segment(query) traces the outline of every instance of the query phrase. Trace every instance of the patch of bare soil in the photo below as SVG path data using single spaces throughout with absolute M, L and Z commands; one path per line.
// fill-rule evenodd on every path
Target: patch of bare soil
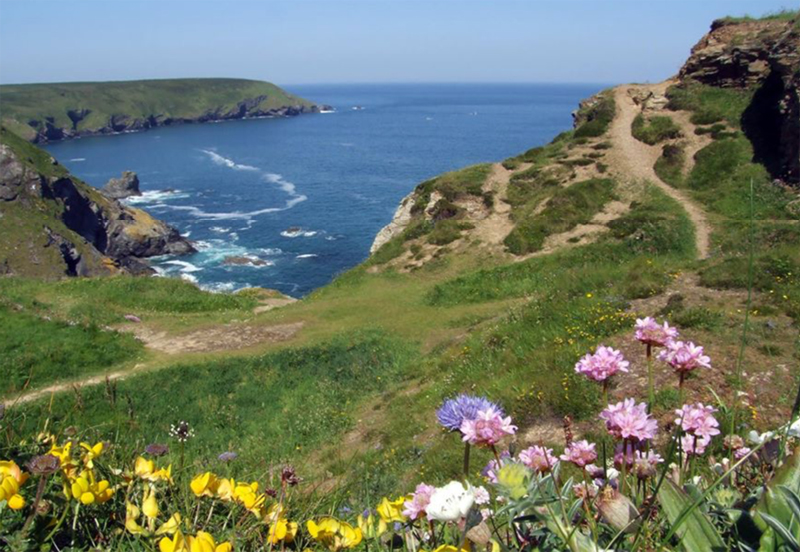
M 258 344 L 268 342 L 274 343 L 289 340 L 303 327 L 303 322 L 296 323 L 268 326 L 261 326 L 234 324 L 230 324 L 199 330 L 183 335 L 169 335 L 165 332 L 161 332 L 142 326 L 133 326 L 128 329 L 149 348 L 168 354 L 190 353 L 220 351 L 241 349 Z

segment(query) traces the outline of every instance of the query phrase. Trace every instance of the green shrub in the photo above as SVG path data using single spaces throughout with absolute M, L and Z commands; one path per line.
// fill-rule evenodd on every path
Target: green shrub
M 692 111 L 691 122 L 696 125 L 706 125 L 724 121 L 735 128 L 739 128 L 742 114 L 752 99 L 753 91 L 714 87 L 698 83 L 678 84 L 669 88 L 666 93 L 668 100 L 667 109 Z
M 668 116 L 659 115 L 650 117 L 646 119 L 641 113 L 633 121 L 631 129 L 632 135 L 638 140 L 650 145 L 654 145 L 665 140 L 679 138 L 681 135 L 680 127 Z
M 661 155 L 654 165 L 654 169 L 658 177 L 663 181 L 673 186 L 677 187 L 681 185 L 683 181 L 683 170 L 685 163 L 685 156 L 684 149 L 681 145 L 673 144 L 668 144 L 663 146 Z
M 455 220 L 441 220 L 435 224 L 433 229 L 428 236 L 429 243 L 440 246 L 448 244 L 461 237 L 461 232 L 464 227 Z
M 606 92 L 599 96 L 599 101 L 593 105 L 580 111 L 579 116 L 584 118 L 585 122 L 575 129 L 574 134 L 575 138 L 588 138 L 601 136 L 606 133 L 615 116 L 616 108 L 615 102 L 612 93 Z

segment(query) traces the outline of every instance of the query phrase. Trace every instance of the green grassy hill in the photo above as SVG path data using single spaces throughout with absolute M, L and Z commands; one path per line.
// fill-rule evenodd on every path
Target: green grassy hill
M 273 84 L 267 82 L 241 79 L 175 79 L 105 82 L 84 82 L 6 85 L 0 86 L 0 116 L 7 127 L 29 140 L 52 140 L 76 135 L 136 130 L 164 124 L 269 115 L 294 114 L 316 109 L 313 103 L 293 95 Z

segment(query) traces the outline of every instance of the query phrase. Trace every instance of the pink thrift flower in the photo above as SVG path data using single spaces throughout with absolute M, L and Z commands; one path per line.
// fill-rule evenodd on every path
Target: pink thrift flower
M 460 430 L 463 435 L 463 440 L 473 445 L 484 446 L 492 446 L 496 444 L 504 437 L 508 435 L 513 435 L 516 431 L 518 427 L 511 423 L 511 417 L 503 417 L 501 411 L 493 406 L 489 406 L 486 410 L 479 410 L 475 419 L 465 419 L 462 423 Z
M 636 404 L 634 400 L 630 398 L 614 405 L 610 405 L 602 411 L 599 417 L 606 422 L 607 429 L 612 436 L 624 440 L 643 441 L 653 439 L 657 430 L 657 421 L 647 413 L 647 406 L 644 402 Z
M 598 494 L 599 488 L 596 484 L 592 483 L 581 482 L 573 485 L 573 491 L 576 497 L 581 499 L 588 500 L 594 499 Z
M 520 461 L 526 466 L 539 473 L 544 473 L 548 472 L 554 467 L 558 460 L 552 453 L 552 449 L 537 445 L 521 451 L 518 456 Z
M 659 354 L 659 359 L 665 361 L 676 371 L 680 373 L 688 373 L 699 367 L 706 368 L 710 368 L 710 358 L 704 354 L 703 346 L 698 346 L 691 342 L 674 341 L 667 344 L 666 348 Z
M 422 483 L 417 486 L 414 493 L 411 495 L 411 499 L 404 502 L 404 506 L 403 515 L 412 520 L 416 520 L 426 513 L 426 509 L 430 501 L 431 495 L 435 491 L 435 487 Z
M 634 458 L 632 472 L 640 479 L 646 479 L 655 475 L 657 471 L 657 465 L 664 462 L 664 459 L 658 454 L 652 451 L 643 452 L 638 450 L 634 452 Z
M 587 354 L 576 364 L 575 369 L 577 373 L 582 374 L 594 381 L 604 381 L 618 372 L 628 372 L 629 362 L 625 360 L 621 352 L 610 347 L 600 345 L 597 349 L 594 354 Z
M 645 318 L 636 320 L 635 333 L 635 338 L 644 344 L 656 347 L 663 347 L 673 340 L 678 337 L 678 329 L 670 327 L 666 321 L 661 325 L 656 322 L 656 320 L 650 317 Z
M 706 439 L 690 434 L 686 434 L 681 439 L 681 449 L 685 455 L 702 455 L 710 442 L 710 438 Z
M 719 424 L 713 414 L 717 410 L 711 406 L 706 406 L 701 403 L 697 403 L 693 405 L 685 405 L 680 409 L 675 411 L 678 417 L 675 421 L 685 431 L 704 439 L 709 440 L 714 436 L 720 434 Z
M 597 459 L 597 455 L 594 443 L 590 443 L 586 440 L 571 442 L 560 457 L 561 460 L 571 462 L 581 468 L 584 468 L 587 464 L 591 464 Z
M 490 501 L 490 496 L 488 491 L 482 486 L 473 488 L 473 493 L 475 504 L 480 505 L 488 504 Z
M 624 452 L 623 451 L 623 445 L 619 444 L 615 447 L 614 462 L 614 466 L 618 469 L 622 469 L 624 460 L 626 469 L 629 469 L 633 467 L 635 456 L 635 452 L 639 452 L 638 444 L 635 444 L 630 442 L 626 444 Z
M 740 460 L 751 453 L 752 452 L 750 448 L 746 447 L 740 447 L 734 451 L 734 456 L 736 460 Z

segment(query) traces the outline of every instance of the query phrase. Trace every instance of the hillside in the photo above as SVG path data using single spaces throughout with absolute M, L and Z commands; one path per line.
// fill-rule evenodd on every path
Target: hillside
M 169 253 L 178 254 L 194 251 L 193 247 L 173 228 L 141 210 L 124 206 L 73 176 L 46 152 L 28 143 L 0 125 L 0 234 L 4 237 L 0 243 L 0 274 L 51 278 L 68 276 L 94 276 L 115 274 L 120 272 L 145 273 L 150 272 L 143 258 Z
M 262 520 L 274 529 L 290 493 L 286 465 L 303 478 L 301 492 L 291 494 L 290 519 L 304 521 L 326 514 L 350 520 L 385 496 L 405 495 L 418 484 L 467 479 L 504 497 L 482 526 L 508 528 L 502 549 L 529 546 L 560 550 L 636 549 L 725 550 L 741 544 L 760 550 L 777 550 L 780 539 L 753 511 L 766 508 L 757 493 L 795 440 L 767 437 L 751 442 L 735 476 L 725 472 L 735 452 L 723 443 L 777 428 L 789 418 L 798 395 L 797 326 L 800 313 L 800 218 L 796 167 L 800 154 L 796 140 L 798 21 L 796 16 L 765 20 L 720 20 L 698 44 L 677 76 L 657 85 L 619 85 L 582 102 L 575 115 L 575 128 L 507 160 L 465 168 L 421 183 L 402 201 L 392 222 L 377 236 L 370 259 L 299 302 L 260 289 L 229 295 L 206 294 L 186 282 L 137 278 L 73 279 L 52 283 L 20 278 L 0 278 L 0 351 L 12 375 L 5 382 L 8 455 L 29 456 L 71 439 L 110 443 L 105 463 L 131 466 L 139 454 L 174 467 L 179 489 L 195 478 L 191 494 L 159 488 L 162 509 L 181 509 L 191 525 L 240 538 L 245 550 L 269 548 L 244 508 L 234 530 L 220 512 L 227 500 L 206 473 L 257 481 L 256 489 L 277 489 L 263 496 Z M 596 413 L 627 396 L 645 400 L 662 433 L 651 444 L 664 452 L 663 477 L 635 480 L 622 522 L 572 493 L 589 472 L 567 465 L 563 479 L 529 473 L 493 484 L 480 471 L 488 462 L 544 445 L 560 453 L 566 441 L 588 439 L 610 458 L 619 443 Z M 460 436 L 441 429 L 434 411 L 459 392 L 483 395 L 500 404 L 519 429 L 496 447 L 472 448 L 470 465 Z M 680 329 L 681 339 L 702 345 L 712 365 L 679 378 L 666 362 L 651 361 L 633 331 L 636 319 L 649 315 Z M 675 409 L 698 401 L 716 407 L 720 431 L 704 456 L 675 453 L 670 435 L 681 435 Z M 575 371 L 576 362 L 602 344 L 618 349 L 631 364 L 608 385 L 599 385 Z M 389 549 L 393 538 L 426 528 L 390 530 L 381 540 L 363 519 L 363 539 L 376 549 Z M 132 509 L 117 498 L 96 510 L 131 517 Z M 459 544 L 467 534 L 454 524 L 437 535 Z M 321 542 L 308 526 L 300 528 L 297 547 Z M 79 343 L 84 356 L 51 354 L 65 343 Z M 55 433 L 40 445 L 21 441 L 45 428 Z M 569 528 L 573 530 L 602 546 L 574 544 Z M 16 337 L 16 327 L 38 337 L 31 346 Z M 75 514 L 75 523 L 94 535 L 92 520 Z M 173 451 L 161 459 L 152 444 L 169 443 Z M 182 420 L 191 428 L 191 437 L 174 437 Z M 798 492 L 796 476 L 775 476 Z M 558 503 L 569 515 L 536 507 Z M 692 529 L 677 531 L 681 511 Z M 401 541 L 417 551 L 422 536 Z M 698 547 L 689 540 L 699 529 L 705 532 Z M 681 465 L 676 476 L 665 468 L 671 460 Z M 492 544 L 471 534 L 476 549 Z M 646 529 L 627 532 L 629 520 Z M 390 518 L 384 503 L 376 517 Z M 329 549 L 350 548 L 339 539 Z M 786 465 L 796 470 L 797 452 Z
M 78 136 L 142 130 L 154 127 L 185 123 L 272 116 L 280 117 L 318 111 L 320 107 L 267 82 L 239 79 L 166 79 L 156 80 L 0 85 L 0 117 L 7 128 L 33 142 L 53 141 Z

